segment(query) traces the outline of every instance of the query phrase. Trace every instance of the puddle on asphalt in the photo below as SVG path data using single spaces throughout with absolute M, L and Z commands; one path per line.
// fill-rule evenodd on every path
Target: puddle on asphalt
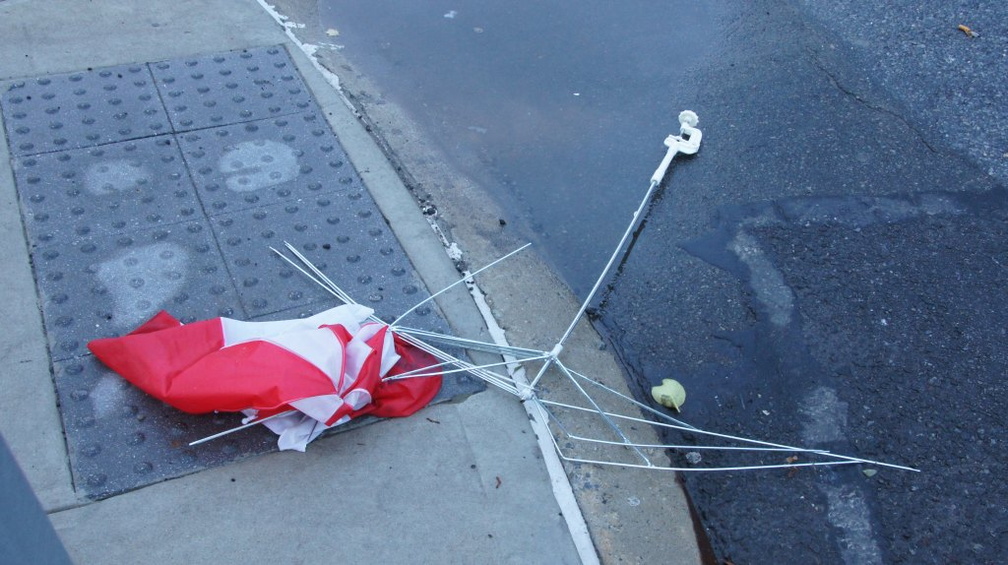
M 595 0 L 572 7 L 564 4 L 477 2 L 448 11 L 421 3 L 397 0 L 365 3 L 319 2 L 322 27 L 338 29 L 342 52 L 359 71 L 382 89 L 381 97 L 401 107 L 440 145 L 453 166 L 475 179 L 509 213 L 509 229 L 523 229 L 578 295 L 586 295 L 624 230 L 647 186 L 648 177 L 664 153 L 663 139 L 678 128 L 677 114 L 696 100 L 687 71 L 715 47 L 714 18 L 719 8 L 686 2 L 617 5 Z

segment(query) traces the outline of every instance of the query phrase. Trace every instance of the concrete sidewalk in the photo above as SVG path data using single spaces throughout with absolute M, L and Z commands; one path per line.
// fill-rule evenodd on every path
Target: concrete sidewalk
M 4 370 L 0 376 L 0 429 L 72 558 L 79 563 L 163 562 L 186 563 L 260 559 L 307 563 L 357 562 L 424 563 L 515 562 L 530 563 L 578 563 L 578 552 L 556 500 L 526 413 L 514 398 L 491 389 L 460 402 L 436 405 L 411 418 L 383 422 L 318 440 L 304 453 L 267 453 L 96 501 L 85 498 L 69 472 L 67 448 L 53 387 L 52 368 L 7 145 L 0 143 L 0 229 L 7 244 L 0 249 L 0 281 L 9 293 L 0 308 L 0 318 L 9 330 L 1 337 Z M 132 2 L 121 0 L 81 6 L 74 1 L 0 1 L 0 81 L 283 44 L 353 164 L 424 284 L 433 291 L 456 280 L 458 273 L 393 168 L 326 77 L 259 3 L 242 0 Z M 680 498 L 668 515 L 657 516 L 647 503 L 634 518 L 633 509 L 603 508 L 604 495 L 578 493 L 603 561 L 654 561 L 653 551 L 667 552 L 670 538 L 677 552 L 665 562 L 697 562 L 691 527 Z M 481 317 L 468 294 L 460 290 L 437 301 L 453 330 L 469 337 L 486 337 Z M 663 486 L 651 478 L 629 480 L 635 488 L 660 490 Z M 667 502 L 669 493 L 654 492 L 640 496 Z M 627 543 L 649 549 L 629 553 Z M 614 543 L 615 531 L 631 542 Z

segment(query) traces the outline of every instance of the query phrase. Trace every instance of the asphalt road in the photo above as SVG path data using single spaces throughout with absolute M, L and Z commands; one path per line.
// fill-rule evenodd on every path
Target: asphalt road
M 855 3 L 828 10 L 820 2 L 811 8 L 767 5 L 733 17 L 721 51 L 700 73 L 707 76 L 697 111 L 708 118 L 702 155 L 679 168 L 663 199 L 656 203 L 602 310 L 601 320 L 641 382 L 677 375 L 694 394 L 684 416 L 695 424 L 781 442 L 793 442 L 919 467 L 920 473 L 860 468 L 772 473 L 686 475 L 686 482 L 718 556 L 735 562 L 872 563 L 995 563 L 1007 556 L 1003 450 L 1008 357 L 1003 350 L 1006 282 L 1005 109 L 1000 85 L 1006 73 L 1003 8 L 926 14 L 920 7 Z M 987 31 L 972 39 L 956 28 L 960 22 Z M 705 464 L 723 463 L 727 458 L 709 457 Z
M 717 559 L 737 563 L 996 563 L 1008 556 L 1004 444 L 1008 357 L 1004 350 L 1008 279 L 1008 115 L 1004 87 L 1008 69 L 1008 12 L 1001 3 L 785 2 L 699 8 L 601 3 L 575 11 L 558 4 L 513 5 L 477 1 L 432 7 L 393 2 L 320 3 L 320 17 L 338 27 L 344 55 L 418 122 L 458 168 L 477 179 L 509 212 L 507 229 L 527 232 L 574 290 L 583 295 L 635 207 L 680 108 L 699 113 L 705 143 L 698 156 L 678 162 L 594 313 L 641 392 L 670 375 L 685 383 L 689 395 L 682 417 L 703 427 L 916 466 L 920 473 L 856 466 L 764 472 L 686 474 L 686 481 Z M 697 466 L 736 462 L 738 456 L 705 454 Z

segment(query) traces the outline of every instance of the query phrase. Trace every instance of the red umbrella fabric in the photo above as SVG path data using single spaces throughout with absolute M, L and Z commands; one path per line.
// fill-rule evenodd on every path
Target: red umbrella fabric
M 294 409 L 300 412 L 264 422 L 280 436 L 280 448 L 301 450 L 324 430 L 365 414 L 381 417 L 406 417 L 428 404 L 441 388 L 441 375 L 385 380 L 412 370 L 435 366 L 438 360 L 395 336 L 386 324 L 367 321 L 373 311 L 360 305 L 343 305 L 303 319 L 268 322 L 245 322 L 222 317 L 184 325 L 163 310 L 131 333 L 121 337 L 93 340 L 87 347 L 111 369 L 147 393 L 183 411 L 199 414 L 218 411 L 243 412 L 251 419 L 261 419 Z

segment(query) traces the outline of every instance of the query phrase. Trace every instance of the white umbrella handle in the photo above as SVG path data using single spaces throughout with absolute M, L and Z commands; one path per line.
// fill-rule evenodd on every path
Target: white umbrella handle
M 686 110 L 679 114 L 680 130 L 680 135 L 670 135 L 665 139 L 664 144 L 668 149 L 665 156 L 651 178 L 651 183 L 660 184 L 666 173 L 675 155 L 679 153 L 692 155 L 698 151 L 702 137 L 702 132 L 696 128 L 699 119 L 693 111 Z

